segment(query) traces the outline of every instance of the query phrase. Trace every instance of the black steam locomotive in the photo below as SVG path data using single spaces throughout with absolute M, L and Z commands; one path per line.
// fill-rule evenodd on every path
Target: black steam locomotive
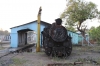
M 67 30 L 65 27 L 58 25 L 53 25 L 53 24 L 45 28 L 44 29 L 42 33 L 43 37 L 43 42 L 42 40 L 43 44 L 43 47 L 45 51 L 45 52 L 49 57 L 50 55 L 54 57 L 55 56 L 65 56 L 65 57 L 70 55 L 72 50 L 72 46 L 71 37 L 72 36 L 68 35 Z

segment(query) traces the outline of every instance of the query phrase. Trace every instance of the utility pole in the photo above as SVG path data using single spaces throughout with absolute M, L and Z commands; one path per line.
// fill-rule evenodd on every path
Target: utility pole
M 40 28 L 41 16 L 41 12 L 42 10 L 40 6 L 39 11 L 37 17 L 37 43 L 36 48 L 36 52 L 40 52 Z

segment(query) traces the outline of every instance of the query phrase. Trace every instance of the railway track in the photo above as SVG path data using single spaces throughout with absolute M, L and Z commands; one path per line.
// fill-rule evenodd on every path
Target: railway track
M 33 50 L 31 48 L 36 44 L 31 44 L 33 45 L 28 45 L 18 49 L 15 51 L 10 52 L 3 54 L 5 55 L 0 56 L 0 66 L 8 66 L 13 63 L 13 60 L 12 59 L 20 53 L 23 52 L 31 52 Z
M 11 54 L 4 56 L 3 55 L 0 59 L 0 66 L 8 66 L 13 63 L 13 60 L 12 60 L 16 55 L 17 57 L 18 53 L 14 54 L 16 53 L 12 54 Z

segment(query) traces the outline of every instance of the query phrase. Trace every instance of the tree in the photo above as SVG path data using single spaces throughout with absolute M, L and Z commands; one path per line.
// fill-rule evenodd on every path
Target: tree
M 0 35 L 10 35 L 10 34 L 6 29 L 5 31 L 1 30 L 0 31 Z
M 86 19 L 100 18 L 100 13 L 97 8 L 97 7 L 94 3 L 90 2 L 86 2 L 82 0 L 67 0 L 67 7 L 63 13 L 61 14 L 61 18 L 66 19 L 66 23 L 69 25 L 73 26 L 77 26 L 77 30 L 81 32 L 82 35 L 85 39 L 85 31 L 87 26 L 82 24 L 84 23 L 84 21 L 88 20 Z
M 100 26 L 96 28 L 96 33 L 97 41 L 99 41 L 100 43 Z
M 4 32 L 4 35 L 10 35 L 10 34 L 6 29 Z
M 95 27 L 91 27 L 90 31 L 89 29 L 89 34 L 91 39 L 96 41 L 99 42 L 100 42 L 100 26 L 96 28 Z
M 95 27 L 91 27 L 89 31 L 89 35 L 91 40 L 96 40 L 96 34 L 97 36 L 96 32 L 96 28 Z
M 75 28 L 72 26 L 65 26 L 66 29 L 71 31 L 76 32 Z

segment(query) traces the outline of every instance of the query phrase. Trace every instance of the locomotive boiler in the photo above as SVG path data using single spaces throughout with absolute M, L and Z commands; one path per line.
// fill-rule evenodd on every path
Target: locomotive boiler
M 43 39 L 42 44 L 43 42 L 43 47 L 45 51 L 46 55 L 51 56 L 49 55 L 54 56 L 66 56 L 64 57 L 70 56 L 72 49 L 72 44 L 71 39 L 72 39 L 70 35 L 69 36 L 67 30 L 64 26 L 58 25 L 53 24 L 49 26 L 44 28 L 43 32 L 42 30 Z

